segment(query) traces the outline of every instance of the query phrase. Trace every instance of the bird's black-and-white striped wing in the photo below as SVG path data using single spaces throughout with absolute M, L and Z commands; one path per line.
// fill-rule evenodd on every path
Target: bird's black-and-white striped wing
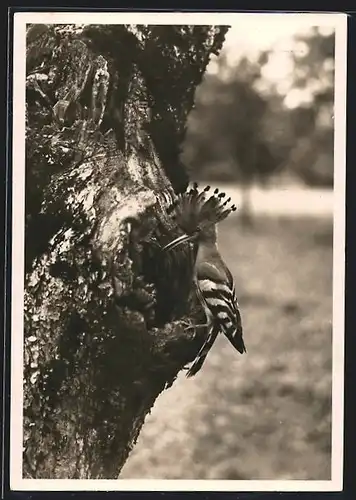
M 233 346 L 241 353 L 246 352 L 243 336 L 242 322 L 238 304 L 236 297 L 234 282 L 230 272 L 225 278 L 219 276 L 218 270 L 214 271 L 213 267 L 210 263 L 209 266 L 201 267 L 198 277 L 198 286 L 207 306 L 211 312 L 215 322 L 219 326 L 219 330 L 223 332 Z

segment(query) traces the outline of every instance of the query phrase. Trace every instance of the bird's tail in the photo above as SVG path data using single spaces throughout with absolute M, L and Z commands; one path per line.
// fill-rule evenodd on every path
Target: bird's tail
M 224 326 L 222 326 L 222 331 L 226 337 L 235 349 L 241 354 L 245 353 L 247 352 L 243 338 L 243 330 L 241 325 L 238 325 L 238 326 L 231 329 L 224 328 Z

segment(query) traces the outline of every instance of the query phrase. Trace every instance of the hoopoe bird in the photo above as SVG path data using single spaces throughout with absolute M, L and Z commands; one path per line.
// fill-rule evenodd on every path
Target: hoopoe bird
M 192 328 L 207 327 L 208 333 L 205 341 L 187 373 L 188 378 L 195 375 L 201 368 L 207 356 L 219 333 L 222 332 L 240 354 L 246 352 L 243 336 L 242 321 L 236 296 L 234 280 L 230 271 L 222 259 L 217 246 L 217 223 L 223 220 L 232 212 L 236 210 L 235 205 L 229 205 L 231 198 L 224 200 L 226 195 L 217 189 L 209 197 L 210 186 L 206 186 L 203 190 L 199 191 L 196 182 L 191 189 L 177 196 L 168 211 L 182 230 L 184 234 L 175 239 L 163 247 L 163 251 L 168 251 L 186 242 L 192 242 L 195 247 L 194 280 L 196 295 L 204 310 L 207 322 L 203 325 L 197 325 Z

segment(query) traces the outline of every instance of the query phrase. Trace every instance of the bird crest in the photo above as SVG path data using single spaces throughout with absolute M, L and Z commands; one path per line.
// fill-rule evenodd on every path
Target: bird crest
M 230 203 L 232 198 L 226 198 L 226 194 L 217 188 L 213 190 L 209 185 L 200 190 L 198 188 L 198 184 L 194 183 L 192 187 L 177 197 L 168 209 L 168 213 L 171 214 L 179 226 L 188 234 L 192 234 L 198 230 L 202 230 L 209 225 L 213 225 L 225 219 L 231 212 L 236 211 L 236 206 Z

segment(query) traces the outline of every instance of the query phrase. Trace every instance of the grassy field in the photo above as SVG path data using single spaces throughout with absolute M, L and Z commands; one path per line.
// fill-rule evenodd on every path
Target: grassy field
M 331 439 L 332 291 L 332 220 L 326 217 L 290 218 L 266 217 L 258 215 L 253 228 L 242 228 L 237 218 L 232 216 L 221 224 L 219 238 L 221 251 L 237 282 L 238 294 L 243 316 L 247 354 L 240 356 L 223 337 L 217 341 L 200 373 L 193 379 L 186 379 L 183 373 L 172 387 L 160 396 L 146 422 L 136 446 L 122 471 L 121 478 L 200 479 L 330 479 Z

